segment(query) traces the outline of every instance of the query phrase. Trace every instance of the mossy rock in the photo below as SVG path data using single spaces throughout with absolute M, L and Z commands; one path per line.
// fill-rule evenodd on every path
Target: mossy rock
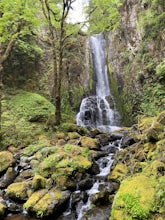
M 80 141 L 81 141 L 81 146 L 87 148 L 92 149 L 90 150 L 95 150 L 99 149 L 99 140 L 97 139 L 92 138 L 88 137 L 82 137 Z
M 39 140 L 36 144 L 32 144 L 23 149 L 23 154 L 27 156 L 31 156 L 35 154 L 37 152 L 38 152 L 43 149 L 50 146 L 50 143 L 49 142 L 45 140 L 46 141 L 42 140 Z
M 147 177 L 147 176 L 143 174 L 139 174 L 132 177 L 130 177 L 126 178 L 121 184 L 119 189 L 115 197 L 112 208 L 112 212 L 111 215 L 110 220 L 118 220 L 139 219 L 143 220 L 152 219 L 151 216 L 155 206 L 156 186 L 157 183 L 155 179 L 151 177 Z
M 65 205 L 65 204 L 68 200 L 70 196 L 70 192 L 68 191 L 61 191 L 56 189 L 52 189 L 46 193 L 44 192 L 46 191 L 41 191 L 34 193 L 24 205 L 24 208 L 28 211 L 32 212 L 33 213 L 38 217 L 46 217 L 52 215 L 55 211 L 55 213 L 59 211 L 59 206 Z
M 39 166 L 36 168 L 39 174 L 44 177 L 48 177 L 53 175 L 56 174 L 57 176 L 62 174 L 61 173 L 61 172 L 66 176 L 70 175 L 73 171 L 84 170 L 85 170 L 91 167 L 92 165 L 92 163 L 88 158 L 90 154 L 89 150 L 86 148 L 82 148 L 78 146 L 74 145 L 67 144 L 63 147 L 56 147 L 56 152 L 48 156 L 40 162 Z
M 14 163 L 14 159 L 13 154 L 8 151 L 3 151 L 1 152 L 0 153 L 0 173 L 4 171 L 11 165 Z
M 139 128 L 142 132 L 150 127 L 151 127 L 151 125 L 154 119 L 154 117 L 144 117 L 142 118 L 141 118 L 138 127 L 139 125 Z
M 24 210 L 31 211 L 35 204 L 49 191 L 46 189 L 42 189 L 40 190 L 39 190 L 33 193 L 26 202 L 27 203 L 24 203 L 23 207 L 26 209 Z
M 56 133 L 53 137 L 53 138 L 62 139 L 66 139 L 67 137 L 67 135 L 63 132 L 60 132 Z
M 77 139 L 81 137 L 81 135 L 76 132 L 69 132 L 68 135 L 69 139 Z
M 28 199 L 26 198 L 28 198 L 31 186 L 31 182 L 30 181 L 28 182 L 22 182 L 12 183 L 12 184 L 8 186 L 7 191 L 7 193 L 9 197 L 15 199 L 15 200 L 19 200 L 23 201 Z
M 60 130 L 64 132 L 73 132 L 77 131 L 77 125 L 73 123 L 62 123 L 60 127 Z
M 122 163 L 119 163 L 119 165 L 118 163 L 108 177 L 108 179 L 116 180 L 120 180 L 124 177 L 125 177 L 128 172 L 128 169 L 126 165 Z
M 62 132 L 76 132 L 80 134 L 80 135 L 84 135 L 88 133 L 89 132 L 88 129 L 84 128 L 86 127 L 81 127 L 77 125 L 74 123 L 62 123 L 59 128 Z
M 150 128 L 146 130 L 146 136 L 148 141 L 151 142 L 155 142 L 161 139 L 160 136 L 163 131 L 164 128 L 163 125 L 160 124 L 160 123 L 153 121 L 153 122 Z M 144 133 L 145 135 L 145 132 Z
M 4 204 L 0 202 L 0 219 L 3 219 L 5 215 L 6 209 L 7 211 L 7 206 Z
M 43 177 L 39 175 L 35 175 L 32 181 L 32 187 L 35 191 L 36 190 L 42 189 L 46 187 L 46 179 Z
M 156 160 L 152 162 L 150 166 L 151 168 L 151 169 L 150 173 L 155 175 L 156 177 L 156 175 L 160 176 L 165 174 L 165 163 L 160 161 L 161 160 Z

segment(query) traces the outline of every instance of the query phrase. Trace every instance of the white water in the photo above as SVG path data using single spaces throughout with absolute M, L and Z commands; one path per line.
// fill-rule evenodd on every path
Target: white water
M 91 209 L 91 195 L 95 194 L 100 192 L 99 187 L 99 186 L 105 182 L 105 178 L 109 175 L 110 171 L 112 165 L 114 160 L 112 159 L 114 154 L 110 153 L 108 155 L 100 158 L 97 162 L 99 166 L 100 170 L 100 173 L 96 175 L 97 180 L 96 181 L 90 190 L 87 191 L 88 196 L 88 200 L 86 204 L 81 204 L 78 211 L 78 216 L 77 220 L 81 220 L 81 219 L 86 212 Z M 118 150 L 120 150 L 121 145 L 121 141 L 122 140 L 118 141 Z M 108 144 L 110 145 L 106 146 L 106 150 L 108 150 L 108 148 L 111 148 L 113 144 Z
M 106 53 L 106 43 L 104 38 L 102 34 L 98 34 L 91 37 L 90 40 L 91 51 L 93 60 L 94 67 L 96 78 L 96 96 L 93 96 L 87 97 L 83 99 L 80 107 L 80 111 L 77 116 L 77 124 L 81 126 L 93 128 L 98 128 L 104 131 L 111 131 L 115 130 L 119 128 L 118 126 L 120 123 L 120 116 L 116 108 L 116 105 L 113 97 L 111 94 L 109 84 L 109 80 L 106 61 L 107 54 Z M 109 103 L 107 99 L 111 100 L 111 103 L 113 107 L 113 109 L 111 108 Z

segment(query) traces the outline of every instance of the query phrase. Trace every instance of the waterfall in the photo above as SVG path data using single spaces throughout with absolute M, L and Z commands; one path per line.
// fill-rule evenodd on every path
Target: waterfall
M 77 123 L 78 125 L 90 128 L 98 128 L 105 131 L 111 131 L 117 129 L 120 124 L 121 118 L 119 112 L 117 111 L 115 102 L 110 90 L 108 73 L 106 61 L 107 54 L 106 53 L 106 43 L 103 34 L 99 34 L 92 36 L 90 39 L 90 45 L 93 61 L 96 79 L 96 96 L 90 96 L 83 99 L 80 107 L 80 111 L 77 116 Z M 111 105 L 113 107 L 110 107 L 110 103 Z

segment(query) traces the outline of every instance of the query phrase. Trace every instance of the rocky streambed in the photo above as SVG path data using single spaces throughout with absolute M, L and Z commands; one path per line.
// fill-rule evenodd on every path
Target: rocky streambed
M 75 127 L 75 129 L 66 133 L 61 132 L 57 133 L 50 139 L 45 136 L 40 136 L 38 142 L 34 143 L 22 149 L 17 149 L 11 145 L 7 150 L 0 152 L 0 171 L 1 175 L 0 180 L 0 215 L 2 219 L 14 219 L 28 219 L 43 218 L 56 219 L 61 215 L 60 219 L 84 219 L 84 215 L 90 216 L 94 214 L 99 217 L 94 219 L 106 219 L 110 212 L 110 207 L 112 203 L 114 195 L 120 184 L 108 176 L 115 157 L 122 146 L 121 142 L 127 132 L 105 133 L 98 130 L 87 131 L 86 129 L 81 129 Z M 91 209 L 91 204 L 95 205 L 95 209 Z

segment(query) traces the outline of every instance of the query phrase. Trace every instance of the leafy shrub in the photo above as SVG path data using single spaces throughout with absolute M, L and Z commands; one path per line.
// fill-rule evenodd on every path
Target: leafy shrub
M 160 81 L 164 81 L 165 79 L 165 58 L 156 68 L 156 74 L 158 77 Z

